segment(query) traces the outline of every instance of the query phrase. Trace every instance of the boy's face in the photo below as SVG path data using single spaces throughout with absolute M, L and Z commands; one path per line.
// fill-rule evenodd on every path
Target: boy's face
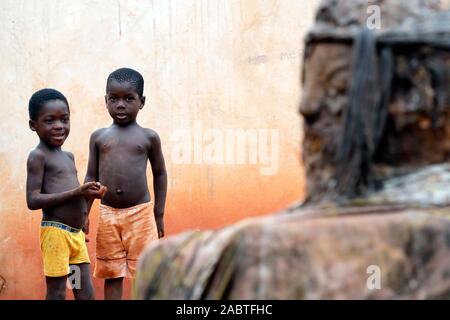
M 44 103 L 39 112 L 36 120 L 30 120 L 30 128 L 34 131 L 36 131 L 41 140 L 45 142 L 48 146 L 55 147 L 61 147 L 68 136 L 70 131 L 70 114 L 69 109 L 65 102 L 58 100 L 52 100 Z
M 145 103 L 145 97 L 139 97 L 135 87 L 129 81 L 123 81 L 111 80 L 107 87 L 107 92 L 105 99 L 108 111 L 116 124 L 125 125 L 134 122 L 140 109 L 142 109 Z

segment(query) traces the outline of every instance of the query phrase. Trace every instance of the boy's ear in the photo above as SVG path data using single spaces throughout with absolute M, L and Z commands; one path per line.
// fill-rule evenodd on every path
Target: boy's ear
M 143 96 L 139 99 L 141 100 L 141 105 L 140 109 L 142 109 L 143 108 L 145 104 L 146 98 L 147 97 Z
M 29 120 L 29 126 L 32 131 L 36 131 L 35 125 L 35 121 L 33 120 Z

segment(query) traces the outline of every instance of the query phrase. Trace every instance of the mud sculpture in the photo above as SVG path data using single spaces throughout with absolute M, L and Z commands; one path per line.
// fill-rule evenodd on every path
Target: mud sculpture
M 319 5 L 315 25 L 305 40 L 304 66 L 302 71 L 303 91 L 300 112 L 304 119 L 303 158 L 307 173 L 307 198 L 304 203 L 268 217 L 252 219 L 216 231 L 186 232 L 148 247 L 140 260 L 135 297 L 141 299 L 341 299 L 450 298 L 450 166 L 447 162 L 450 156 L 450 11 L 435 1 L 371 1 L 381 8 L 382 28 L 378 30 L 367 30 L 367 0 L 340 1 L 325 0 Z M 371 282 L 370 273 L 378 269 L 379 281 Z

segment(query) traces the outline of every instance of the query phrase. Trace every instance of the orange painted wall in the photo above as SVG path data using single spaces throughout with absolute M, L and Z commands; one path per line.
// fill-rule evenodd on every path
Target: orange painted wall
M 89 134 L 96 129 L 111 124 L 103 100 L 106 77 L 115 68 L 127 66 L 138 69 L 144 75 L 147 104 L 137 118 L 141 125 L 154 128 L 161 136 L 169 178 L 169 186 L 166 211 L 166 231 L 168 236 L 190 229 L 201 229 L 221 227 L 248 217 L 268 214 L 302 198 L 304 193 L 304 176 L 300 162 L 301 122 L 297 112 L 300 85 L 299 76 L 303 37 L 311 22 L 317 1 L 278 0 L 257 0 L 223 1 L 218 0 L 76 1 L 1 0 L 0 5 L 1 106 L 0 135 L 0 276 L 6 280 L 6 287 L 0 291 L 0 299 L 43 299 L 45 287 L 38 241 L 41 212 L 28 210 L 25 201 L 26 161 L 28 153 L 38 142 L 37 136 L 28 129 L 27 102 L 34 91 L 44 87 L 55 87 L 67 95 L 71 109 L 71 133 L 64 147 L 75 154 L 79 179 L 83 181 L 86 168 Z M 268 164 L 258 157 L 256 163 L 251 163 L 251 156 L 242 163 L 226 157 L 238 155 L 238 140 L 227 142 L 227 132 L 235 134 L 247 129 L 259 134 L 257 142 L 261 149 L 267 136 L 267 155 L 272 155 L 272 171 L 263 173 Z M 92 213 L 89 253 L 94 262 L 98 202 Z M 101 281 L 94 280 L 97 297 L 102 298 Z M 210 160 L 204 157 L 206 150 L 214 151 Z M 199 162 L 199 144 L 203 150 Z M 264 135 L 273 132 L 276 138 Z M 226 154 L 229 146 L 235 149 Z M 247 152 L 251 144 L 246 142 Z

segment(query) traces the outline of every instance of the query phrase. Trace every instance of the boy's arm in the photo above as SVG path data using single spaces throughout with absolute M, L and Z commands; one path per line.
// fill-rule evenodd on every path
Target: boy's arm
M 98 181 L 98 154 L 96 146 L 96 141 L 98 134 L 101 129 L 97 130 L 91 135 L 89 145 L 89 151 L 88 166 L 86 175 L 84 181 L 85 183 Z M 86 223 L 83 229 L 86 234 L 90 233 L 89 232 L 89 214 L 93 203 L 95 199 L 91 198 L 87 200 L 87 216 Z
M 87 171 L 84 182 L 98 181 L 98 154 L 96 145 L 96 141 L 99 133 L 101 129 L 100 129 L 98 130 L 97 130 L 91 135 L 89 143 L 89 154 Z
M 97 196 L 98 192 L 90 188 L 95 187 L 95 183 L 91 183 L 85 184 L 75 189 L 59 193 L 47 194 L 42 193 L 42 187 L 44 175 L 45 159 L 45 155 L 37 151 L 32 151 L 29 156 L 27 163 L 27 184 L 26 188 L 27 190 L 26 195 L 28 208 L 31 210 L 44 209 L 60 205 L 67 201 L 80 197 L 84 197 Z
M 167 175 L 166 171 L 164 158 L 162 152 L 161 146 L 161 142 L 159 137 L 156 133 L 152 131 L 150 136 L 151 142 L 151 146 L 149 154 L 149 159 L 151 163 L 152 170 L 153 176 L 153 184 L 155 200 L 154 213 L 158 231 L 158 238 L 164 237 L 164 220 L 163 222 L 167 188 Z
M 84 180 L 85 184 L 87 182 L 97 181 L 97 152 L 95 144 L 95 138 L 96 131 L 90 137 L 89 145 L 89 149 L 88 166 L 86 175 Z M 87 200 L 87 215 L 85 224 L 83 230 L 85 234 L 89 234 L 89 215 L 92 205 L 94 201 L 94 197 Z M 86 239 L 87 243 L 90 240 Z

